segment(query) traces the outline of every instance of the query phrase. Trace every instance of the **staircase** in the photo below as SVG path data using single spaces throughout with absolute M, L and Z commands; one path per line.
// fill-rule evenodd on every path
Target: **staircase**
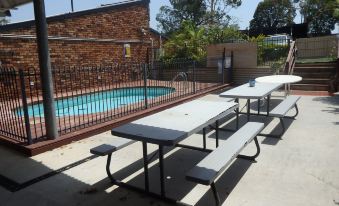
M 336 70 L 336 62 L 330 62 L 328 63 L 296 63 L 294 69 L 293 75 L 301 76 L 303 79 L 302 81 L 291 85 L 291 89 L 293 90 L 314 91 L 329 91 L 330 88 L 329 83 L 330 85 L 330 80 L 335 76 Z

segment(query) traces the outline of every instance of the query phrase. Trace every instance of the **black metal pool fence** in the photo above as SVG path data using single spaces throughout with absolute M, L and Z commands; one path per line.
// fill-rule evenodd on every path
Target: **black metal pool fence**
M 63 135 L 106 122 L 149 108 L 192 95 L 222 84 L 223 80 L 217 69 L 204 67 L 191 60 L 174 60 L 165 62 L 156 61 L 149 64 L 133 63 L 122 63 L 106 66 L 91 66 L 53 67 L 54 92 L 58 131 L 59 135 Z M 26 69 L 0 68 L 0 135 L 5 138 L 26 144 L 31 144 L 46 139 L 46 133 L 40 77 L 40 70 L 33 68 Z
M 257 56 L 258 66 L 268 66 L 270 67 L 276 65 L 283 65 L 286 60 L 290 48 L 290 44 L 291 40 L 287 38 L 282 38 L 286 36 L 278 37 L 280 36 L 276 37 L 278 38 L 270 37 L 267 38 L 262 41 L 258 41 L 257 44 Z

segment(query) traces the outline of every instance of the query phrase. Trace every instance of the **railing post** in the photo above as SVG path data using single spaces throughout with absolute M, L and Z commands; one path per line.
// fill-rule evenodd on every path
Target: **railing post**
M 222 84 L 225 84 L 225 77 L 224 79 L 225 74 L 224 69 L 225 71 L 225 60 L 226 56 L 225 58 L 226 53 L 226 49 L 224 48 L 223 52 L 222 61 L 222 73 L 221 71 L 222 75 Z
M 195 73 L 196 67 L 196 61 L 193 61 L 193 69 L 192 74 L 193 72 L 192 76 L 193 74 L 193 91 L 195 95 L 196 92 L 196 71 Z
M 148 67 L 146 66 L 150 64 L 144 64 L 143 66 L 144 86 L 144 95 L 145 99 L 144 97 L 145 105 L 145 109 L 149 108 L 148 107 L 148 98 L 147 83 L 147 76 L 148 76 L 146 67 Z
M 234 65 L 234 53 L 235 52 L 231 51 L 231 62 L 229 70 L 229 74 L 228 72 L 229 76 L 228 80 L 229 78 L 229 83 L 232 83 L 233 79 L 233 71 L 234 67 L 233 69 Z
M 19 71 L 20 82 L 21 92 L 21 94 L 23 107 L 24 115 L 25 128 L 27 137 L 27 140 L 29 145 L 33 143 L 32 140 L 32 136 L 29 119 L 28 107 L 25 84 L 24 74 L 21 68 Z

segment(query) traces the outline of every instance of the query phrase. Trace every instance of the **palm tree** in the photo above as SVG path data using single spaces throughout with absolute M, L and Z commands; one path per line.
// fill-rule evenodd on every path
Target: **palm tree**
M 208 41 L 207 40 L 206 30 L 202 27 L 196 27 L 193 23 L 189 22 L 183 22 L 181 27 L 179 31 L 174 34 L 171 38 L 165 45 L 166 55 L 171 58 L 187 58 L 196 60 L 200 60 L 206 56 L 206 52 L 205 47 Z

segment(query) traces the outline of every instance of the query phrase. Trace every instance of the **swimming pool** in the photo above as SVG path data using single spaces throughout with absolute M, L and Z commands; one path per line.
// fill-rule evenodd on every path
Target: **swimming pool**
M 131 104 L 137 103 L 145 100 L 144 87 L 131 87 L 129 88 L 122 88 L 88 94 L 80 95 L 79 96 L 61 99 L 57 99 L 55 102 L 56 112 L 57 117 L 78 115 L 82 115 L 98 113 L 103 112 L 114 109 Z M 147 87 L 147 91 L 148 99 L 150 99 L 172 93 L 176 89 L 168 87 Z M 40 104 L 35 104 L 28 106 L 28 112 L 30 117 L 44 117 L 43 108 L 43 103 Z M 15 110 L 17 115 L 22 116 L 23 112 L 22 107 Z

